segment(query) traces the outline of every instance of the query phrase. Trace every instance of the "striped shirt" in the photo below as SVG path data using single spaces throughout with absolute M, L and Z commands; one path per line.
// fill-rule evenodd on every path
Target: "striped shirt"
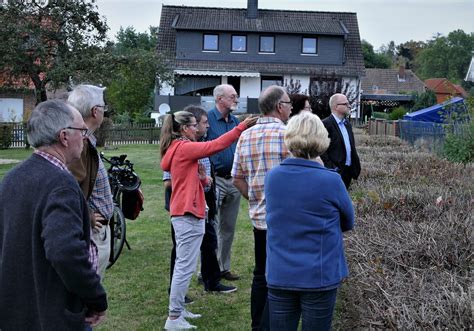
M 66 171 L 69 173 L 71 173 L 64 163 L 60 160 L 54 156 L 48 153 L 37 150 L 35 150 L 34 153 L 42 157 L 54 165 L 62 170 Z M 90 239 L 89 250 L 89 262 L 91 263 L 94 270 L 97 270 L 98 264 L 98 249 L 95 243 L 91 240 Z M 91 230 L 91 238 L 92 236 L 92 228 Z
M 232 177 L 240 179 L 244 179 L 248 185 L 249 207 L 249 215 L 255 228 L 265 230 L 267 227 L 265 219 L 266 215 L 266 208 L 264 190 L 264 182 L 265 176 L 269 170 L 278 165 L 289 156 L 289 152 L 284 142 L 284 135 L 286 128 L 282 121 L 274 117 L 270 117 L 266 116 L 258 119 L 257 124 L 243 132 L 238 142 L 234 159 L 232 171 Z
M 106 169 L 101 158 L 99 156 L 98 169 L 96 179 L 91 195 L 88 200 L 89 205 L 90 209 L 95 212 L 99 212 L 106 220 L 110 220 L 113 214 L 114 203 L 108 178 L 108 174 Z M 96 146 L 96 138 L 92 134 L 89 138 L 89 140 L 94 147 Z

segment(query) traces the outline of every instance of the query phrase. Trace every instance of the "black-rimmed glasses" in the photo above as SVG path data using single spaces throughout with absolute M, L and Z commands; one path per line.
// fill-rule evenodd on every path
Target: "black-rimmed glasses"
M 348 102 L 346 103 L 339 103 L 336 105 L 343 105 L 347 107 L 351 107 L 350 103 Z
M 77 130 L 81 132 L 82 137 L 86 137 L 90 135 L 90 132 L 88 128 L 82 128 L 70 127 L 71 126 L 65 128 L 68 129 Z

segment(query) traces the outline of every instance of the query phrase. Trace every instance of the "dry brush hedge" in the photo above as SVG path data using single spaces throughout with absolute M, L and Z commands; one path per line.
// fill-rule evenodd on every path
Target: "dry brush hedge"
M 336 325 L 336 329 L 398 329 L 405 330 L 428 329 L 440 329 L 459 330 L 472 328 L 471 291 L 471 225 L 473 218 L 473 190 L 474 166 L 454 164 L 422 151 L 417 151 L 397 138 L 389 137 L 369 136 L 359 133 L 357 137 L 359 154 L 362 161 L 363 171 L 351 191 L 356 210 L 356 229 L 346 236 L 346 254 L 350 268 L 351 275 L 342 288 L 342 310 Z

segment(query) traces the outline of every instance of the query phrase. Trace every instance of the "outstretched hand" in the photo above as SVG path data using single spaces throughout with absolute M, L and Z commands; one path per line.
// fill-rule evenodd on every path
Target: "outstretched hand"
M 247 127 L 248 128 L 249 128 L 255 125 L 259 117 L 257 116 L 250 116 L 246 118 L 243 122 Z

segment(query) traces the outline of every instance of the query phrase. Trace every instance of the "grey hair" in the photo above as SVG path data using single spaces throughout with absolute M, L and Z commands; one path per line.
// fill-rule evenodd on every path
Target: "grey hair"
M 91 111 L 93 107 L 98 105 L 102 105 L 103 99 L 103 94 L 106 87 L 100 87 L 92 85 L 78 85 L 69 95 L 68 102 L 76 108 L 80 113 L 84 119 L 91 117 Z
M 258 100 L 258 105 L 260 110 L 262 114 L 267 115 L 275 111 L 278 104 L 283 96 L 286 92 L 284 88 L 276 85 L 270 86 L 262 92 Z
M 225 94 L 225 90 L 229 88 L 235 89 L 234 88 L 232 85 L 226 84 L 222 84 L 217 86 L 216 86 L 213 91 L 213 96 L 216 101 L 219 96 L 224 96 Z
M 49 100 L 40 103 L 34 108 L 28 121 L 26 132 L 30 145 L 36 148 L 40 147 L 53 145 L 59 141 L 59 133 L 62 129 L 66 128 L 72 124 L 74 120 L 73 109 L 69 104 L 61 100 Z
M 324 125 L 318 116 L 309 112 L 302 112 L 290 118 L 285 132 L 284 139 L 285 144 L 294 157 L 306 159 L 313 159 L 325 152 L 329 146 L 330 140 L 328 137 L 328 133 Z

